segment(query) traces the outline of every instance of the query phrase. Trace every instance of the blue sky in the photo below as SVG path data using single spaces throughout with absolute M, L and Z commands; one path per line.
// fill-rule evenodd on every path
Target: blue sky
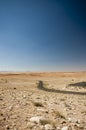
M 77 1 L 71 0 L 65 0 L 67 1 L 61 0 L 2 0 L 4 1 L 0 1 L 0 71 L 81 71 L 86 70 L 86 19 L 85 10 L 86 12 L 84 0 L 75 0 Z

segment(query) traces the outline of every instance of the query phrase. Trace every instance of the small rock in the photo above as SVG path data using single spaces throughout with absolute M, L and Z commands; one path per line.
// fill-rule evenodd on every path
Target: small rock
M 40 123 L 42 125 L 50 124 L 50 120 L 47 118 L 45 118 L 41 116 L 38 116 L 30 118 L 30 121 L 38 124 Z
M 26 95 L 23 95 L 24 100 L 26 97 Z
M 71 122 L 72 122 L 72 118 L 68 118 L 68 121 Z
M 74 123 L 78 123 L 78 120 L 74 118 L 68 118 L 68 121 Z
M 61 130 L 60 127 L 57 127 L 57 130 Z
M 8 125 L 6 125 L 6 129 L 10 129 Z
M 36 123 L 40 123 L 40 119 L 41 120 L 45 119 L 41 116 L 38 116 L 30 118 L 30 121 Z
M 61 123 L 61 124 L 65 124 L 66 122 L 64 119 Z
M 45 130 L 53 130 L 54 129 L 52 125 L 48 124 L 45 125 Z
M 9 107 L 10 112 L 13 108 L 13 106 L 9 106 Z
M 64 126 L 61 130 L 68 130 L 68 126 Z
M 83 124 L 79 124 L 77 125 L 80 129 L 84 129 L 84 125 Z
M 46 112 L 47 113 L 49 111 L 46 110 L 41 108 L 37 108 L 37 111 Z

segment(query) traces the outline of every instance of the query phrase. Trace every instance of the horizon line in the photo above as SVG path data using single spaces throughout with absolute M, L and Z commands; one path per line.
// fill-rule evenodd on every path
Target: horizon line
M 86 70 L 83 70 L 79 71 L 81 70 L 77 71 L 79 70 L 75 71 L 22 71 L 24 70 L 20 71 L 10 70 L 12 71 L 0 71 L 0 73 L 11 73 L 9 72 L 13 73 L 11 72 L 16 73 L 71 73 L 82 72 L 86 72 Z

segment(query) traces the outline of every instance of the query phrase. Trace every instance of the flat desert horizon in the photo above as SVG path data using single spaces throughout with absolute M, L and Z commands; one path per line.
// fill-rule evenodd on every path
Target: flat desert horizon
M 0 130 L 52 130 L 86 130 L 86 71 L 81 71 L 83 72 L 0 72 Z

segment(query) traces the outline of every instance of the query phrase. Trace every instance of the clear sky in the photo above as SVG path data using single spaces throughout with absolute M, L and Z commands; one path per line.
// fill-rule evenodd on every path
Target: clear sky
M 76 71 L 80 70 L 81 71 L 86 70 L 86 10 L 85 6 L 86 4 L 85 0 L 0 0 L 0 71 Z

